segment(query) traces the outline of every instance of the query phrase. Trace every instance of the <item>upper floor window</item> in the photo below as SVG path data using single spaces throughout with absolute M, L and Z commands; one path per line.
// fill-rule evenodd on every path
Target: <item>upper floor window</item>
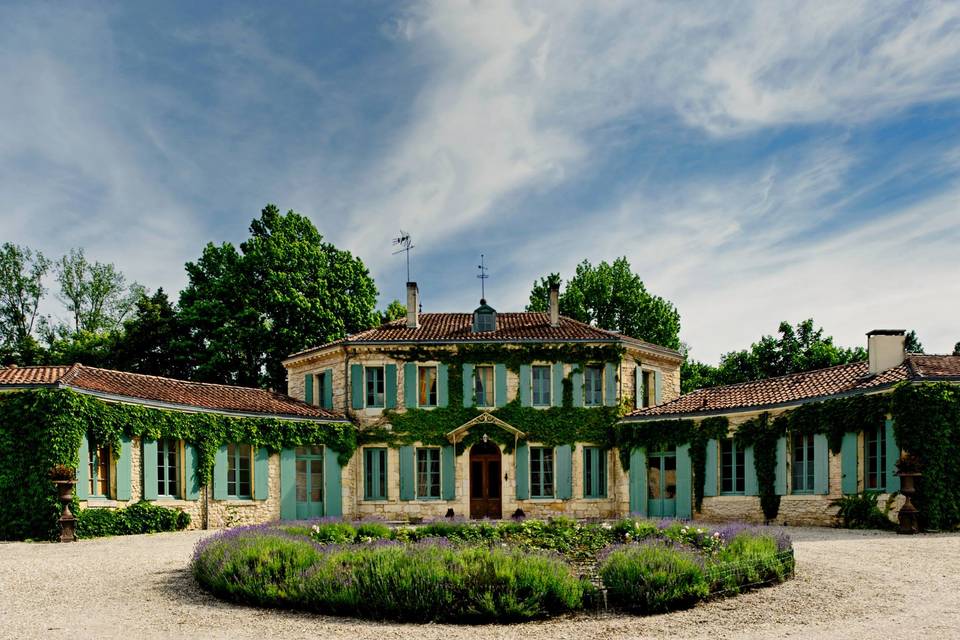
M 377 367 L 365 367 L 366 399 L 366 407 L 375 408 L 380 408 L 384 407 L 385 386 L 385 378 L 384 369 L 381 365 Z
M 885 491 L 886 448 L 885 429 L 879 428 L 864 432 L 864 460 L 865 464 L 864 483 L 864 489 L 874 491 Z
M 89 456 L 88 464 L 89 472 L 89 495 L 93 497 L 109 497 L 111 484 L 110 479 L 110 463 L 111 461 L 110 450 L 108 446 L 95 447 L 91 441 L 88 446 Z
M 743 494 L 745 490 L 745 463 L 744 450 L 738 446 L 734 440 L 731 438 L 720 441 L 721 451 L 721 493 L 730 494 Z
M 437 367 L 433 366 L 418 368 L 418 406 L 432 407 L 437 405 Z
M 440 448 L 418 448 L 416 452 L 417 472 L 416 476 L 417 480 L 416 486 L 418 498 L 441 498 L 440 488 L 441 484 Z
M 602 394 L 602 381 L 603 371 L 601 367 L 593 366 L 586 366 L 584 373 L 584 406 L 601 406 L 603 401 Z
M 655 405 L 654 394 L 654 371 L 641 370 L 640 373 L 639 397 L 638 408 L 645 408 Z
M 180 453 L 179 441 L 172 439 L 166 438 L 157 441 L 157 479 L 158 483 L 157 492 L 158 497 L 174 498 L 179 497 L 179 475 Z
M 481 407 L 493 407 L 495 402 L 494 391 L 494 366 L 476 366 L 474 372 L 474 398 L 476 406 Z
M 814 489 L 814 434 L 807 434 L 793 433 L 792 438 L 792 493 L 812 493 Z
M 551 368 L 548 366 L 532 366 L 532 373 L 533 395 L 532 402 L 534 406 L 550 406 L 551 402 Z
M 331 407 L 326 407 L 326 389 L 327 375 L 321 374 L 315 376 L 317 383 L 317 395 L 315 399 L 315 404 L 324 408 L 333 408 Z
M 545 498 L 554 496 L 554 452 L 552 448 L 536 447 L 531 447 L 529 451 L 530 455 L 530 495 L 534 498 Z
M 251 445 L 239 444 L 228 444 L 227 449 L 228 466 L 227 475 L 227 496 L 233 498 L 252 498 L 251 483 L 251 472 L 252 450 Z

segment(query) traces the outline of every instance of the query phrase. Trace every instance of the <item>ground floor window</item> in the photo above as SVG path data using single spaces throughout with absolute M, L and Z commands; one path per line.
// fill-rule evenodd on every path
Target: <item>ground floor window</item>
M 227 496 L 233 498 L 251 498 L 251 471 L 252 449 L 251 445 L 235 444 L 229 444 L 227 448 L 228 465 L 227 480 Z
M 864 435 L 865 489 L 873 491 L 885 491 L 886 448 L 885 429 L 879 428 L 874 430 L 867 431 Z
M 530 447 L 530 465 L 531 497 L 536 498 L 554 497 L 554 452 L 552 448 Z
M 387 500 L 387 448 L 366 448 L 364 452 L 364 500 Z
M 601 498 L 606 497 L 607 489 L 607 468 L 605 451 L 598 447 L 584 447 L 584 469 L 583 488 L 584 498 Z
M 172 439 L 162 439 L 157 442 L 157 474 L 158 486 L 157 493 L 158 497 L 174 498 L 179 497 L 178 487 L 179 473 L 179 441 Z
M 814 489 L 814 434 L 806 434 L 794 433 L 792 437 L 792 493 L 799 494 L 812 493 Z
M 93 497 L 109 497 L 110 493 L 110 463 L 111 459 L 110 450 L 107 446 L 96 447 L 93 442 L 89 442 L 88 448 L 89 454 L 88 466 L 89 470 L 89 495 Z
M 440 450 L 436 448 L 418 448 L 416 452 L 417 468 L 417 498 L 441 498 L 440 489 L 441 485 L 440 470 Z
M 745 494 L 745 473 L 744 450 L 738 446 L 734 440 L 730 438 L 721 441 L 721 466 L 720 470 L 721 480 L 721 494 Z

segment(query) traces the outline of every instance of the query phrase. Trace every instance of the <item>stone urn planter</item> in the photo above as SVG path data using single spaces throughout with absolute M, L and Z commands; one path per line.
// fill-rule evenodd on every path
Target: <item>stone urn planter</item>
M 76 484 L 75 469 L 59 465 L 50 471 L 50 475 L 58 493 L 58 497 L 63 506 L 59 521 L 61 532 L 59 542 L 76 542 L 76 518 L 72 513 L 69 508 L 73 498 L 74 488 Z
M 907 455 L 896 462 L 897 470 L 896 475 L 900 478 L 901 484 L 900 492 L 905 496 L 905 501 L 898 513 L 899 528 L 897 533 L 904 534 L 916 534 L 920 531 L 919 518 L 919 510 L 912 504 L 912 498 L 916 492 L 916 479 L 922 476 L 919 460 L 915 456 Z

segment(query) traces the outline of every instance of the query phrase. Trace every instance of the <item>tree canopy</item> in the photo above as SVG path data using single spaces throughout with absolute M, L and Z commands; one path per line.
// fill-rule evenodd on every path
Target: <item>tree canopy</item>
M 847 348 L 835 346 L 832 336 L 825 336 L 823 329 L 815 326 L 813 319 L 807 319 L 794 326 L 785 321 L 780 323 L 777 336 L 766 335 L 747 349 L 725 353 L 721 358 L 719 367 L 685 358 L 681 372 L 681 391 L 685 393 L 699 388 L 745 382 L 818 369 L 867 359 L 866 351 L 863 347 Z
M 603 261 L 594 267 L 587 259 L 578 265 L 574 275 L 561 291 L 559 301 L 560 313 L 571 318 L 670 348 L 679 349 L 680 316 L 673 304 L 659 296 L 649 293 L 640 277 L 633 272 L 626 257 L 619 257 L 611 264 Z M 562 285 L 560 274 L 553 273 L 534 283 L 526 310 L 546 312 L 549 306 L 549 289 L 552 284 Z
M 0 248 L 0 357 L 7 359 L 33 360 L 37 355 L 39 347 L 34 336 L 34 329 L 37 319 L 39 303 L 46 291 L 42 281 L 52 263 L 40 252 L 6 242 Z

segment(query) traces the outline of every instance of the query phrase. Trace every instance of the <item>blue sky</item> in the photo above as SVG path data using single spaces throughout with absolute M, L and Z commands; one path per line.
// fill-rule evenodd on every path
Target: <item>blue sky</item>
M 413 270 L 427 310 L 472 310 L 480 296 L 475 266 L 482 251 L 489 260 L 488 299 L 500 310 L 521 310 L 534 280 L 550 271 L 570 275 L 578 261 L 627 257 L 650 289 L 676 303 L 693 356 L 714 363 L 724 351 L 745 347 L 785 319 L 795 322 L 811 316 L 843 345 L 865 344 L 864 332 L 874 328 L 916 328 L 928 351 L 949 352 L 960 335 L 960 4 L 865 2 L 825 3 L 463 2 L 430 2 L 0 4 L 0 79 L 6 95 L 0 103 L 0 240 L 26 244 L 55 257 L 78 245 L 152 289 L 179 290 L 185 282 L 183 263 L 196 258 L 207 241 L 243 241 L 250 221 L 267 202 L 308 215 L 329 240 L 363 257 L 376 279 L 383 304 L 403 296 L 404 264 L 389 243 L 402 227 L 414 236 Z

